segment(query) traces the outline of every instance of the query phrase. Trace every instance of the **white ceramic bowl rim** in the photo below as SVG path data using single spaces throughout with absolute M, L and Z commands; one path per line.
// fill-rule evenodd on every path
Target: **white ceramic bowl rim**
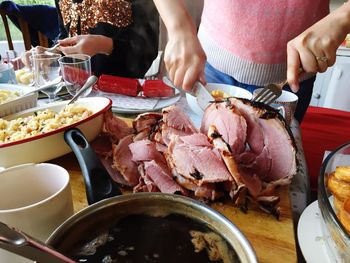
M 37 164 L 30 163 L 26 164 L 23 164 L 7 168 L 8 169 L 0 170 L 0 176 L 4 176 L 4 174 L 14 172 L 12 171 L 20 170 L 24 170 L 30 167 L 34 166 L 40 168 L 40 166 L 50 166 L 62 171 L 61 172 L 66 176 L 65 181 L 61 188 L 55 192 L 55 193 L 40 201 L 33 204 L 17 208 L 11 209 L 0 209 L 0 213 L 5 214 L 3 213 L 8 213 L 17 212 L 41 205 L 47 202 L 48 201 L 53 199 L 61 193 L 66 188 L 69 183 L 69 174 L 66 169 L 58 165 L 54 164 L 47 163 L 43 163 Z
M 102 97 L 87 97 L 89 98 L 84 98 L 77 100 L 92 100 L 92 101 L 96 99 L 97 98 L 102 100 L 104 98 L 105 102 L 101 108 L 94 113 L 88 117 L 84 119 L 74 123 L 43 134 L 41 134 L 20 140 L 7 143 L 0 144 L 0 149 L 23 143 L 29 142 L 35 140 L 42 138 L 61 132 L 70 128 L 72 128 L 88 121 L 95 118 L 100 115 L 104 113 L 111 108 L 112 104 L 112 103 L 111 99 Z M 47 108 L 49 108 L 53 106 L 63 104 L 68 102 L 66 101 L 62 101 L 64 102 L 61 102 L 49 104 L 35 108 L 16 113 L 6 117 L 9 117 L 15 115 L 15 116 L 27 113 L 29 111 L 43 110 Z

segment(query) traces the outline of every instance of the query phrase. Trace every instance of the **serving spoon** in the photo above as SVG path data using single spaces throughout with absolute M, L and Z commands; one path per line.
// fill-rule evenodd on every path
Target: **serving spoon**
M 49 262 L 52 263 L 74 263 L 77 262 L 71 259 L 50 247 L 40 241 L 35 239 L 24 233 L 14 228 L 12 228 L 1 222 L 0 223 L 0 248 L 32 260 L 34 260 L 39 263 Z
M 96 83 L 98 79 L 95 75 L 91 75 L 87 80 L 83 86 L 73 97 L 67 104 L 67 105 L 71 104 L 77 100 L 82 94 Z

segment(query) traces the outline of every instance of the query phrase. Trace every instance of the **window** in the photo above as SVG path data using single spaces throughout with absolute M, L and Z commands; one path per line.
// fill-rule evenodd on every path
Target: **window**
M 54 0 L 14 0 L 12 1 L 18 4 L 25 5 L 41 4 L 50 5 L 54 6 Z M 11 35 L 13 40 L 22 40 L 22 35 L 21 33 L 12 22 L 8 19 Z M 0 19 L 0 41 L 2 41 L 6 40 L 6 35 L 2 19 Z

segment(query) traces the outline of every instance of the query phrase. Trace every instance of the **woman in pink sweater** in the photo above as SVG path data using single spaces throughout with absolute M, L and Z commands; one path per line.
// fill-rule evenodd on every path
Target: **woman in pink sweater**
M 169 40 L 165 50 L 165 61 L 169 76 L 173 80 L 174 84 L 188 90 L 192 87 L 194 82 L 198 79 L 202 82 L 217 82 L 240 86 L 251 91 L 266 84 L 281 82 L 287 78 L 287 43 L 329 13 L 329 0 L 287 0 L 283 1 L 269 0 L 205 0 L 200 27 L 197 36 L 197 32 L 190 17 L 181 0 L 154 0 L 168 31 Z M 295 117 L 301 121 L 311 98 L 313 83 L 315 79 L 315 73 L 307 73 L 301 76 L 300 88 L 298 92 L 299 102 Z

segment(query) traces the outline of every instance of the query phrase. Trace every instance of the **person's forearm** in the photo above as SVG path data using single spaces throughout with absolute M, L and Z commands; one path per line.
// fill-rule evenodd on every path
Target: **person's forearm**
M 333 23 L 337 24 L 337 26 L 342 34 L 339 35 L 345 35 L 348 33 L 350 33 L 350 1 L 347 1 L 337 9 L 330 14 L 329 15 L 329 16 L 334 18 L 333 21 Z
M 153 0 L 164 23 L 170 36 L 174 33 L 178 31 L 195 33 L 196 31 L 193 21 L 182 0 Z

